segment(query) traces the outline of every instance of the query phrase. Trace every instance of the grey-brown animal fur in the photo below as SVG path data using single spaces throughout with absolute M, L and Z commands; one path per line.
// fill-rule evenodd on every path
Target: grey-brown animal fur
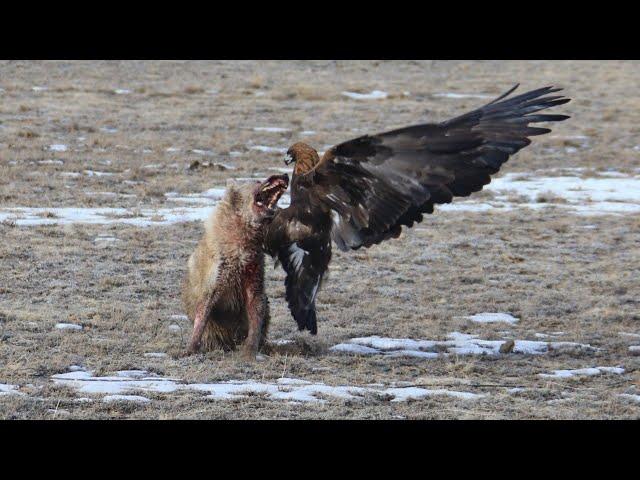
M 244 185 L 229 183 L 225 195 L 205 224 L 205 233 L 189 260 L 187 273 L 183 286 L 182 298 L 187 315 L 195 326 L 187 353 L 220 348 L 230 351 L 243 342 L 243 353 L 249 357 L 254 357 L 259 348 L 264 346 L 269 320 L 269 305 L 264 289 L 264 255 L 261 248 L 264 228 L 270 221 L 278 200 L 288 185 L 288 176 L 276 174 L 265 181 Z

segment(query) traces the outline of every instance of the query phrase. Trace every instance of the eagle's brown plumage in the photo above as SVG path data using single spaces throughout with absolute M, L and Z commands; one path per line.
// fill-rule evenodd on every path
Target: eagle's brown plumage
M 562 89 L 545 87 L 507 99 L 517 86 L 482 107 L 450 120 L 437 124 L 421 124 L 374 135 L 365 135 L 332 147 L 320 158 L 313 148 L 303 143 L 296 143 L 287 151 L 287 158 L 295 163 L 291 189 L 291 205 L 278 211 L 265 236 L 265 248 L 273 256 L 277 256 L 286 272 L 286 297 L 292 313 L 300 329 L 308 329 L 313 335 L 317 332 L 315 299 L 331 257 L 331 239 L 343 251 L 370 246 L 399 235 L 403 226 L 410 227 L 422 220 L 425 213 L 433 213 L 435 204 L 450 203 L 453 197 L 464 197 L 482 189 L 508 158 L 530 143 L 529 137 L 548 133 L 551 129 L 529 126 L 534 123 L 566 120 L 568 116 L 537 113 L 545 109 L 566 103 L 571 100 L 560 95 L 548 95 Z

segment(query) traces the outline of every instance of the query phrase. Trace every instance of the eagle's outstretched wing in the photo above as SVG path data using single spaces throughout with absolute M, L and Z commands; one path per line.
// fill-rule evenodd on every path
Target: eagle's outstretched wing
M 518 85 L 483 107 L 439 124 L 427 124 L 412 126 L 376 135 L 359 137 L 336 146 L 327 151 L 315 169 L 307 174 L 312 177 L 314 186 L 310 190 L 309 201 L 322 203 L 335 212 L 332 236 L 338 247 L 344 250 L 369 246 L 399 234 L 402 225 L 409 227 L 422 220 L 422 213 L 432 213 L 434 204 L 450 203 L 453 197 L 463 197 L 480 190 L 511 156 L 530 143 L 529 137 L 550 132 L 548 128 L 529 126 L 534 123 L 566 120 L 568 116 L 537 113 L 542 110 L 569 102 L 567 97 L 546 95 L 562 89 L 547 87 L 505 99 Z
M 529 137 L 550 132 L 548 128 L 530 126 L 535 123 L 566 120 L 569 116 L 538 113 L 548 108 L 566 103 L 571 100 L 560 95 L 548 95 L 562 90 L 554 87 L 541 88 L 507 99 L 517 86 L 482 107 L 442 123 L 415 125 L 375 135 L 367 135 L 333 146 L 311 170 L 294 176 L 291 186 L 291 205 L 276 215 L 265 239 L 266 250 L 278 254 L 287 273 L 287 299 L 300 328 L 306 328 L 305 302 L 316 300 L 317 286 L 313 279 L 322 277 L 330 259 L 318 266 L 310 261 L 318 252 L 306 250 L 305 262 L 296 262 L 291 256 L 300 255 L 299 250 L 289 248 L 295 241 L 298 249 L 307 237 L 329 235 L 342 251 L 370 246 L 399 235 L 403 225 L 409 227 L 422 220 L 424 213 L 432 213 L 435 204 L 451 203 L 453 197 L 463 197 L 480 190 L 511 156 L 530 143 Z

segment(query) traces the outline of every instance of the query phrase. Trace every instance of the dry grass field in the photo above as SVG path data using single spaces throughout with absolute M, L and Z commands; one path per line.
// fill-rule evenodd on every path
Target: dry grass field
M 0 419 L 297 419 L 616 419 L 640 417 L 640 93 L 640 62 L 467 62 L 435 61 L 157 62 L 1 62 L 0 76 Z M 335 253 L 328 280 L 318 298 L 319 334 L 299 334 L 284 301 L 283 272 L 268 265 L 267 284 L 272 316 L 270 339 L 278 349 L 254 363 L 241 362 L 236 354 L 217 352 L 184 357 L 190 327 L 180 304 L 179 289 L 188 258 L 203 231 L 202 220 L 229 179 L 263 178 L 284 167 L 281 154 L 295 141 L 304 140 L 321 150 L 349 138 L 421 122 L 445 120 L 489 101 L 519 81 L 519 92 L 551 84 L 564 87 L 572 102 L 556 110 L 573 116 L 510 160 L 487 190 L 439 211 L 395 240 L 358 252 Z M 466 317 L 485 312 L 510 314 L 496 322 L 474 321 Z

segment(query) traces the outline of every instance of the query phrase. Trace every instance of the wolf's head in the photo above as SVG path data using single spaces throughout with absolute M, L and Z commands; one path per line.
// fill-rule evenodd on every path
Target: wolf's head
M 264 181 L 240 185 L 231 183 L 227 185 L 227 191 L 228 201 L 232 206 L 234 211 L 243 217 L 245 223 L 254 227 L 259 227 L 269 222 L 273 217 L 276 211 L 277 203 L 288 187 L 289 183 L 289 178 L 287 174 L 273 175 Z

